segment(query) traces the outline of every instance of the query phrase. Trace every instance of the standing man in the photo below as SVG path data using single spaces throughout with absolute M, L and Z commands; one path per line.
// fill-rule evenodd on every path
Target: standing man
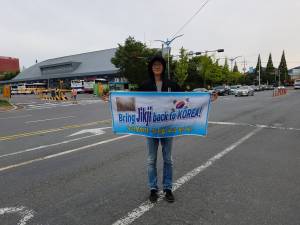
M 165 194 L 165 200 L 169 202 L 174 202 L 175 200 L 172 189 L 173 165 L 171 151 L 172 153 L 172 148 L 173 138 L 147 138 L 148 156 L 148 183 L 150 190 L 150 194 L 149 199 L 152 203 L 156 202 L 158 198 L 157 173 L 157 151 L 160 143 L 162 147 L 163 163 L 163 190 Z M 149 80 L 142 84 L 139 90 L 149 92 L 147 91 L 168 92 L 168 91 L 175 92 L 180 92 L 180 87 L 176 83 L 169 80 L 165 77 L 166 61 L 160 56 L 154 56 L 148 65 Z
M 76 103 L 77 97 L 77 91 L 74 87 L 71 92 L 72 96 L 72 97 Z

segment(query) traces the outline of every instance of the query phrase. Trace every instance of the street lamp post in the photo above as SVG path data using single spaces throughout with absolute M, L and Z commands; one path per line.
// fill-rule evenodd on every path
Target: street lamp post
M 243 56 L 237 56 L 233 58 L 229 58 L 229 59 L 231 63 L 231 71 L 233 71 L 233 61 L 234 61 L 238 58 Z
M 210 52 L 219 52 L 217 53 L 222 52 L 224 52 L 224 49 L 217 49 L 215 50 L 208 50 L 204 51 L 194 52 L 193 51 L 189 52 L 189 55 L 195 55 L 193 54 L 197 55 L 200 55 L 204 53 L 206 54 Z
M 176 36 L 170 40 L 169 41 L 168 37 L 166 41 L 160 40 L 156 40 L 154 41 L 158 41 L 162 43 L 162 54 L 163 52 L 163 46 L 166 45 L 167 47 L 168 54 L 167 55 L 167 65 L 168 75 L 168 79 L 170 79 L 170 64 L 169 66 L 170 62 L 169 58 L 170 56 L 170 46 L 173 41 L 178 38 L 184 35 L 184 34 Z

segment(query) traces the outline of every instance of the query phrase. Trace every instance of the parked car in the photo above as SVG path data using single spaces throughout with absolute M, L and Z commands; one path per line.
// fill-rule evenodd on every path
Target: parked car
M 262 86 L 257 85 L 253 85 L 254 89 L 254 91 L 263 91 L 263 90 Z
M 267 85 L 261 85 L 262 89 L 263 90 L 267 90 Z
M 228 88 L 225 86 L 217 86 L 213 88 L 216 92 L 218 95 L 229 95 L 229 88 Z
M 252 88 L 255 92 L 256 90 L 257 89 L 255 85 L 250 85 L 251 89 Z
M 300 79 L 296 79 L 294 82 L 294 89 L 300 89 Z
M 266 90 L 274 90 L 274 86 L 272 85 L 267 85 Z
M 192 90 L 194 91 L 192 92 L 207 92 L 209 91 L 205 88 L 197 88 Z
M 216 94 L 216 91 L 214 90 L 208 90 L 205 88 L 197 88 L 192 90 L 194 91 L 192 92 L 207 92 L 211 94 Z
M 233 85 L 231 86 L 230 87 L 229 94 L 231 95 L 235 95 L 236 90 L 241 87 L 239 86 L 241 85 Z
M 240 88 L 236 90 L 235 96 L 237 97 L 238 96 L 252 96 L 254 95 L 254 91 L 251 87 L 247 86 L 244 86 L 240 87 Z

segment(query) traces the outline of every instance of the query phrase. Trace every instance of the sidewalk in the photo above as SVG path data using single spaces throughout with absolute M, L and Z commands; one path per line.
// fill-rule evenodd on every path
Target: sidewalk
M 5 112 L 9 111 L 14 110 L 18 107 L 12 104 L 6 100 L 4 99 L 0 99 L 0 112 Z

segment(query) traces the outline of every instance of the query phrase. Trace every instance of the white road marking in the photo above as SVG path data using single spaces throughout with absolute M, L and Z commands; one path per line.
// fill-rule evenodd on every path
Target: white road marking
M 30 114 L 21 116 L 10 117 L 0 118 L 0 120 L 4 119 L 3 120 L 7 119 L 11 119 L 24 118 L 30 117 L 33 115 Z
M 35 104 L 36 104 L 40 102 L 27 102 L 23 103 L 19 102 L 21 103 L 14 103 L 17 105 L 22 105 Z
M 262 128 L 260 127 L 249 133 L 216 155 L 211 158 L 206 162 L 200 166 L 187 173 L 176 181 L 174 184 L 174 186 L 173 190 L 175 191 L 200 173 L 212 165 L 218 160 L 220 159 L 240 145 L 254 135 L 259 132 Z M 112 224 L 115 225 L 129 225 L 155 206 L 157 204 L 154 204 L 148 201 L 146 201 L 136 208 L 134 209 L 125 216 L 119 220 Z M 158 202 L 159 202 L 164 198 L 162 190 L 159 194 L 159 197 Z
M 49 105 L 45 105 L 47 106 L 30 106 L 31 109 L 38 109 L 49 108 L 53 108 L 53 106 Z M 54 107 L 55 107 L 55 106 L 54 105 Z
M 211 121 L 207 122 L 210 124 L 223 125 L 240 126 L 247 126 L 261 128 L 273 129 L 286 130 L 291 130 L 300 131 L 300 128 L 285 127 L 279 126 L 281 124 L 275 124 L 275 126 L 264 125 L 260 124 L 252 124 L 244 123 L 228 122 L 218 122 Z
M 240 123 L 230 122 L 218 122 L 210 121 L 207 123 L 211 124 L 222 125 L 228 125 L 237 126 L 244 125 L 244 126 L 249 124 Z
M 70 137 L 78 135 L 87 133 L 91 133 L 95 135 L 101 135 L 105 133 L 104 129 L 109 129 L 112 127 L 100 127 L 102 128 L 86 129 L 82 130 L 77 132 L 70 135 L 68 136 Z
M 28 221 L 34 217 L 34 211 L 32 210 L 30 210 L 23 206 L 19 207 L 15 207 L 5 208 L 0 208 L 0 216 L 2 215 L 16 213 L 20 215 L 21 217 L 17 225 L 26 225 Z
M 29 123 L 43 122 L 48 121 L 56 120 L 69 118 L 73 118 L 76 116 L 68 116 L 66 117 L 62 117 L 52 118 L 40 120 L 31 121 L 27 121 L 25 122 L 26 124 Z
M 48 103 L 48 102 L 36 104 L 24 104 L 27 108 L 24 110 L 29 111 L 41 109 L 48 109 L 58 107 L 76 106 L 77 105 L 86 105 L 98 103 L 103 102 L 104 101 L 100 100 L 94 99 L 96 100 L 79 100 L 78 99 L 77 104 L 73 104 L 73 102 L 58 102 Z
M 20 167 L 26 165 L 41 161 L 42 161 L 60 156 L 69 154 L 75 152 L 79 151 L 93 147 L 111 142 L 123 139 L 133 135 L 125 135 L 123 136 L 122 136 L 106 140 L 95 143 L 77 148 L 50 155 L 43 157 L 38 158 L 20 163 L 4 167 L 0 168 L 0 172 L 11 169 Z M 93 150 L 99 150 L 97 149 L 90 149 Z
M 97 136 L 99 134 L 93 134 L 95 135 L 91 135 L 79 138 L 72 139 L 57 143 L 46 145 L 36 147 L 16 152 L 3 155 L 0 155 L 0 158 L 8 157 L 11 156 L 21 154 L 28 152 L 34 151 L 47 148 L 56 146 L 70 143 L 76 141 L 93 137 Z M 112 127 L 106 127 L 102 129 L 107 129 Z

